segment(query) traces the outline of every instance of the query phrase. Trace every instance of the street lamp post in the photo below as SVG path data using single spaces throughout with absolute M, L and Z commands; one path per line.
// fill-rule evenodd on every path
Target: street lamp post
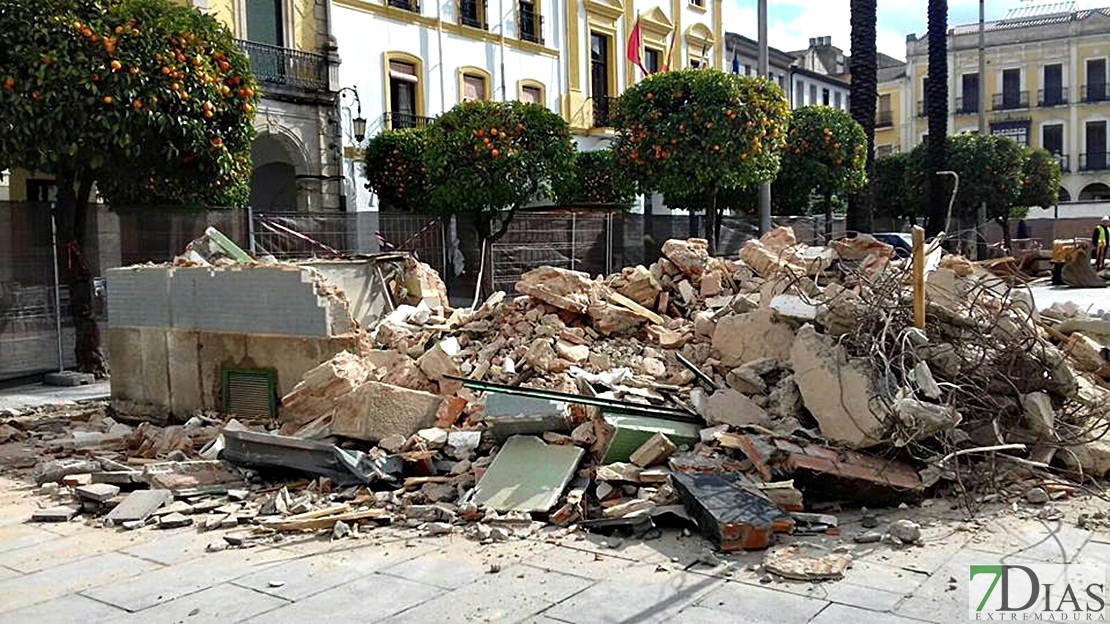
M 343 87 L 336 93 L 341 102 L 345 97 L 350 96 L 355 106 L 355 114 L 352 118 L 352 129 L 354 137 L 357 143 L 361 143 L 365 139 L 367 122 L 361 112 L 361 104 L 358 92 L 356 87 Z
M 987 94 L 986 83 L 985 32 L 985 0 L 979 0 L 978 62 L 978 131 L 981 136 L 986 136 L 988 132 L 988 127 L 986 111 L 986 99 Z M 978 207 L 976 235 L 976 257 L 980 260 L 986 259 L 987 251 L 985 236 L 985 227 L 987 218 L 985 201 Z
M 768 24 L 768 0 L 758 0 L 758 58 L 757 62 L 759 76 L 766 79 L 769 73 Z M 759 192 L 759 225 L 761 235 L 771 231 L 771 182 L 760 183 Z

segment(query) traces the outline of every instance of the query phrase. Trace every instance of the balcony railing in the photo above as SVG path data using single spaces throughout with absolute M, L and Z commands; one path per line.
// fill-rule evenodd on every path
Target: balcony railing
M 459 9 L 459 24 L 466 26 L 486 30 L 488 29 L 485 18 L 486 10 L 486 4 L 485 0 L 460 0 L 458 5 Z
M 1103 171 L 1108 170 L 1108 162 L 1110 162 L 1110 153 L 1102 152 L 1088 152 L 1079 154 L 1079 171 Z
M 518 25 L 519 37 L 521 40 L 540 44 L 544 44 L 543 33 L 543 16 L 534 10 L 526 9 L 522 7 L 519 11 L 518 18 Z
M 881 110 L 877 112 L 876 119 L 876 128 L 882 128 L 893 126 L 893 111 L 887 110 Z
M 388 5 L 397 8 L 416 13 L 421 13 L 420 6 L 417 0 L 388 0 Z
M 997 93 L 993 95 L 992 109 L 996 111 L 1005 110 L 1023 109 L 1029 107 L 1029 95 L 1028 91 L 1015 91 L 1009 92 Z
M 966 97 L 957 97 L 955 100 L 955 113 L 959 115 L 969 115 L 978 114 L 979 108 L 979 102 L 978 97 L 964 98 Z
M 327 58 L 321 55 L 238 39 L 237 44 L 248 56 L 253 74 L 258 81 L 265 84 L 278 85 L 306 91 L 327 91 L 329 87 Z
M 1106 84 L 1095 84 L 1093 85 L 1086 85 L 1082 87 L 1081 94 L 1081 101 L 1090 103 L 1110 101 L 1110 91 Z
M 396 113 L 386 112 L 383 116 L 383 127 L 395 130 L 424 127 L 432 121 L 432 118 L 420 116 L 408 113 Z
M 1071 171 L 1070 164 L 1070 160 L 1068 155 L 1056 154 L 1053 155 L 1059 165 L 1061 173 L 1067 173 Z
M 609 96 L 595 96 L 593 99 L 593 127 L 598 128 L 602 128 L 611 127 L 610 118 L 612 103 L 617 99 Z
M 1060 87 L 1060 88 L 1044 90 L 1038 90 L 1037 100 L 1039 107 L 1047 107 L 1064 105 L 1068 104 L 1069 98 L 1068 87 Z

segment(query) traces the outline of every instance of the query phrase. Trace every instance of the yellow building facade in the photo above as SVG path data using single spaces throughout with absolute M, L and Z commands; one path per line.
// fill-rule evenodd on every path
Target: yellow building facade
M 1085 10 L 1049 11 L 1026 8 L 1014 11 L 1003 19 L 985 24 L 985 75 L 979 76 L 979 24 L 955 26 L 948 35 L 949 133 L 978 132 L 980 103 L 985 108 L 988 132 L 1010 136 L 1024 146 L 1042 147 L 1057 156 L 1062 168 L 1060 202 L 1110 200 L 1110 144 L 1107 133 L 1110 122 L 1110 89 L 1107 85 L 1110 59 L 1110 8 Z M 921 142 L 928 129 L 923 105 L 928 69 L 928 40 L 911 35 L 907 39 L 907 66 L 880 76 L 875 150 L 880 153 L 909 150 Z M 985 85 L 986 100 L 980 102 L 980 79 Z

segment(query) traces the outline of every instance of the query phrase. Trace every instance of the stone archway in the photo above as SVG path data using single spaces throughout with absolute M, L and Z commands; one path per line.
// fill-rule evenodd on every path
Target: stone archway
M 1099 201 L 1110 200 L 1110 186 L 1104 183 L 1096 182 L 1087 185 L 1079 192 L 1078 201 Z
M 1071 196 L 1067 189 L 1063 187 L 1060 187 L 1058 193 L 1058 203 L 1066 203 L 1072 201 Z
M 281 133 L 269 131 L 260 133 L 252 145 L 251 206 L 257 212 L 285 212 L 306 210 L 309 204 L 308 199 L 302 191 L 298 179 L 307 173 L 307 163 L 302 151 L 294 138 Z

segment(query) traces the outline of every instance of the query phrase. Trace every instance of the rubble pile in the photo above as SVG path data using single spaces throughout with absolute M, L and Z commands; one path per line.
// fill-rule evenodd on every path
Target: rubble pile
M 146 516 L 123 520 L 137 526 L 193 518 L 205 528 L 248 526 L 256 536 L 285 531 L 354 531 L 361 524 L 401 523 L 434 534 L 459 531 L 482 541 L 535 531 L 541 522 L 600 531 L 639 530 L 673 522 L 698 528 L 722 550 L 769 547 L 777 533 L 837 533 L 835 516 L 806 512 L 830 501 L 883 506 L 921 498 L 931 492 L 1014 497 L 1035 505 L 1069 494 L 1071 486 L 1109 474 L 1110 322 L 1065 306 L 1038 315 L 1028 294 L 962 257 L 930 253 L 925 266 L 925 327 L 915 327 L 911 267 L 888 246 L 864 234 L 823 248 L 799 244 L 789 228 L 779 228 L 745 246 L 737 259 L 712 257 L 704 240 L 666 241 L 660 260 L 601 278 L 554 267 L 537 268 L 521 277 L 515 297 L 499 291 L 474 310 L 451 309 L 442 295 L 401 298 L 389 316 L 369 333 L 370 350 L 340 354 L 309 372 L 282 400 L 277 423 L 229 423 L 217 434 L 209 421 L 157 430 L 141 425 L 126 433 L 130 458 L 158 458 L 127 483 L 171 492 Z M 420 264 L 412 287 L 394 284 L 394 292 L 445 293 L 435 273 Z M 108 491 L 73 493 L 95 514 L 128 500 Z M 836 557 L 803 565 L 835 579 L 847 563 Z M 777 553 L 779 575 L 801 574 L 793 553 Z M 896 543 L 913 543 L 911 527 L 891 527 Z M 89 482 L 100 484 L 113 469 L 102 461 Z M 269 485 L 279 474 L 300 477 L 300 484 Z

